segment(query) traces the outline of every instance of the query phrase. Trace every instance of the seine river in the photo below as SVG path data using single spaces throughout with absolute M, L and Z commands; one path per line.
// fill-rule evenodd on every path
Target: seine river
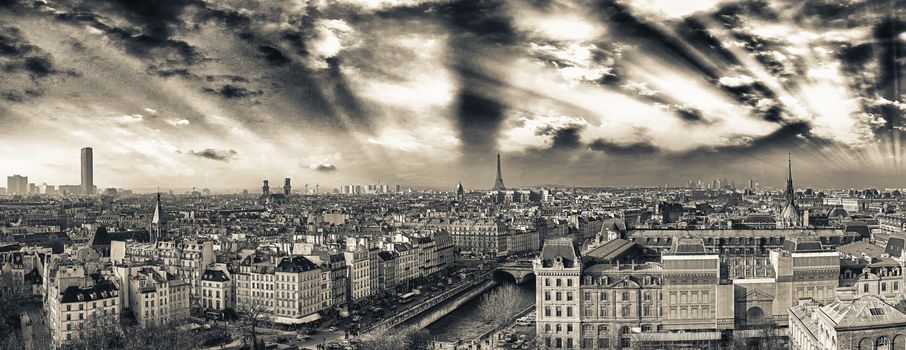
M 427 327 L 433 337 L 440 341 L 452 342 L 461 339 L 474 339 L 490 329 L 489 326 L 480 320 L 479 306 L 481 302 L 481 294 Z M 532 305 L 535 301 L 535 281 L 531 280 L 517 285 L 518 297 L 520 301 L 520 310 Z M 502 286 L 514 283 L 512 279 L 495 276 L 499 284 L 484 293 L 488 293 Z

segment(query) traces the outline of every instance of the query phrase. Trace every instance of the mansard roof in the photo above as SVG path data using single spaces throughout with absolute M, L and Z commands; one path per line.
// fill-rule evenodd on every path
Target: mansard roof
M 560 237 L 546 240 L 540 256 L 543 266 L 548 267 L 552 266 L 555 261 L 559 260 L 563 262 L 564 267 L 573 267 L 580 257 L 580 254 L 577 247 L 572 239 L 567 237 Z

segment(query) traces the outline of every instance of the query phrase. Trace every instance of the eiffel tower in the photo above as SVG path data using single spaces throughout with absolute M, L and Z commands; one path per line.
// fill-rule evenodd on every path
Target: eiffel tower
M 500 155 L 498 152 L 497 157 L 497 173 L 495 183 L 492 189 L 492 190 L 503 191 L 501 190 L 506 190 L 502 177 Z

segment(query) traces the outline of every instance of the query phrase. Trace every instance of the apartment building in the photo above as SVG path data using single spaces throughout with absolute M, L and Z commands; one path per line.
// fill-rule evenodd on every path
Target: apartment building
M 118 283 L 110 271 L 95 271 L 87 270 L 83 262 L 63 258 L 53 262 L 48 266 L 46 278 L 47 293 L 44 300 L 44 310 L 52 339 L 52 343 L 56 346 L 63 346 L 79 339 L 82 335 L 103 327 L 118 327 L 121 310 Z

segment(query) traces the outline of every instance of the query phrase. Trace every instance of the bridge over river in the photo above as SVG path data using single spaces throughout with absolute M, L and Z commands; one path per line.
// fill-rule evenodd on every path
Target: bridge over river
M 377 336 L 391 330 L 405 327 L 434 328 L 433 323 L 442 322 L 450 317 L 457 318 L 473 318 L 477 320 L 477 312 L 480 296 L 504 284 L 513 283 L 520 285 L 520 298 L 524 301 L 526 306 L 534 304 L 534 284 L 525 282 L 535 280 L 530 261 L 518 261 L 510 263 L 501 264 L 478 274 L 467 282 L 457 285 L 441 294 L 405 309 L 392 317 L 378 322 L 364 332 Z M 473 316 L 462 316 L 474 314 Z
M 535 275 L 533 269 L 531 261 L 516 261 L 518 262 L 505 263 L 498 266 L 495 270 L 495 272 L 508 274 L 513 277 L 516 283 L 520 284 L 534 279 Z

